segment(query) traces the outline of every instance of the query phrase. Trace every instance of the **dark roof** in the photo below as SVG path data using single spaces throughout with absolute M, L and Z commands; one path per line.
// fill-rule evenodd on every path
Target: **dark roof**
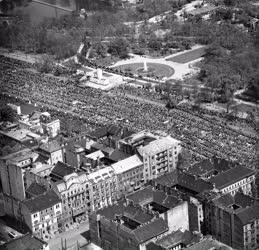
M 62 202 L 61 201 L 58 196 L 53 190 L 50 190 L 34 198 L 28 199 L 21 202 L 28 208 L 28 210 L 32 213 L 38 212 L 51 207 L 60 202 Z
M 213 248 L 217 249 L 222 246 L 226 246 L 227 248 L 225 249 L 233 249 L 229 247 L 228 247 L 222 243 L 218 242 L 218 241 L 211 238 L 211 236 L 210 236 L 203 238 L 201 241 L 186 248 L 186 250 L 202 250 L 215 249 Z
M 47 246 L 48 244 L 40 239 L 28 233 L 20 237 L 18 237 L 0 246 L 0 249 L 3 250 L 23 250 L 34 249 L 36 250 L 43 249 L 43 246 Z
M 166 249 L 160 246 L 153 242 L 151 242 L 147 244 L 146 247 L 147 250 L 166 250 Z
M 179 186 L 192 192 L 196 193 L 200 193 L 206 190 L 210 190 L 213 189 L 213 185 L 209 182 L 181 171 L 177 170 L 174 171 L 166 174 L 155 179 L 154 182 L 163 186 L 172 187 Z
M 177 178 L 178 180 L 178 171 L 176 170 L 174 171 L 173 171 L 169 173 L 167 173 L 161 176 L 156 179 L 155 178 L 155 183 L 160 184 L 164 186 L 170 187 L 174 186 L 178 183 Z
M 109 159 L 115 162 L 117 162 L 124 159 L 128 158 L 130 155 L 123 152 L 117 149 L 115 149 L 111 154 L 109 157 Z
M 154 215 L 146 213 L 146 212 L 139 207 L 131 205 L 124 205 L 122 201 L 121 201 L 117 204 L 103 208 L 103 209 L 98 211 L 97 213 L 103 216 L 108 219 L 113 220 L 114 220 L 116 216 L 123 216 L 132 220 L 140 224 L 142 224 L 148 222 L 153 218 L 154 218 Z
M 52 170 L 50 176 L 53 177 L 57 177 L 61 179 L 65 176 L 73 173 L 74 171 L 75 173 L 75 169 L 72 167 L 64 163 L 59 161 L 60 162 L 57 162 L 55 166 Z
M 188 168 L 187 172 L 193 175 L 201 176 L 214 170 L 215 170 L 213 163 L 208 159 L 206 159 L 202 161 L 195 164 L 189 168 Z
M 151 221 L 152 218 L 154 218 L 154 215 L 144 212 L 140 207 L 132 206 L 133 205 L 129 205 L 125 207 L 122 212 L 123 216 L 124 216 L 140 224 L 146 223 L 150 221 Z
M 26 189 L 26 193 L 32 196 L 37 196 L 43 194 L 45 192 L 46 192 L 47 189 L 43 186 L 35 182 L 34 182 Z
M 49 157 L 39 154 L 39 155 L 35 161 L 36 162 L 47 163 L 47 162 L 49 159 Z
M 185 244 L 183 245 L 187 246 L 192 243 L 200 241 L 199 240 L 199 236 L 195 235 L 191 232 L 187 230 L 183 232 L 181 230 L 177 230 L 177 231 L 170 233 L 172 234 L 167 235 L 156 241 L 156 244 L 162 246 L 160 247 L 164 247 L 166 249 L 172 248 L 180 244 Z
M 215 184 L 216 188 L 221 189 L 237 182 L 247 177 L 255 174 L 256 173 L 252 170 L 242 166 L 237 166 L 237 167 L 229 169 L 229 170 L 218 175 L 217 176 L 210 179 L 210 182 Z
M 90 132 L 88 135 L 90 137 L 96 139 L 102 138 L 106 136 L 107 136 L 107 130 L 104 126 L 103 128 L 99 128 L 95 130 Z
M 245 225 L 255 220 L 259 219 L 259 203 L 258 203 L 254 205 L 245 209 L 241 210 L 239 211 L 241 212 L 237 212 L 237 216 L 241 221 L 243 225 Z
M 151 186 L 147 186 L 146 188 L 142 189 L 139 190 L 133 193 L 126 196 L 126 199 L 133 201 L 134 204 L 144 205 L 152 203 L 160 204 L 159 205 L 169 209 L 175 207 L 181 200 L 178 199 L 178 198 L 171 195 L 167 195 L 165 192 L 156 190 L 153 190 Z
M 228 170 L 232 167 L 237 166 L 237 163 L 228 161 L 227 160 L 214 157 L 211 159 L 206 159 L 199 162 L 188 168 L 187 173 L 197 176 L 202 176 L 209 173 L 213 173 L 217 172 L 218 173 L 223 172 Z
M 168 231 L 168 228 L 167 223 L 161 218 L 157 218 L 159 219 L 156 219 L 147 224 L 145 224 L 140 227 L 136 228 L 133 232 L 136 239 L 139 244 L 140 244 L 147 241 L 164 233 Z
M 29 115 L 38 110 L 38 108 L 30 104 L 17 104 L 20 105 L 21 110 L 21 114 L 25 115 Z

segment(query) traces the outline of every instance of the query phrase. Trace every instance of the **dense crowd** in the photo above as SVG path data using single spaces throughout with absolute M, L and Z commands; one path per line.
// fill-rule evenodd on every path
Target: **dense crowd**
M 136 131 L 146 129 L 156 133 L 159 132 L 169 132 L 173 137 L 182 141 L 183 146 L 193 152 L 193 161 L 198 160 L 202 157 L 211 157 L 214 155 L 239 162 L 251 166 L 251 162 L 254 158 L 255 150 L 256 138 L 248 137 L 233 130 L 224 125 L 182 109 L 171 109 L 170 111 L 161 105 L 155 105 L 131 98 L 126 95 L 106 93 L 92 88 L 80 88 L 77 84 L 70 80 L 64 81 L 53 77 L 40 74 L 26 69 L 26 65 L 15 60 L 0 57 L 0 66 L 3 70 L 0 71 L 0 90 L 1 92 L 23 100 L 28 100 L 41 106 L 80 118 L 92 127 L 113 123 L 122 125 Z

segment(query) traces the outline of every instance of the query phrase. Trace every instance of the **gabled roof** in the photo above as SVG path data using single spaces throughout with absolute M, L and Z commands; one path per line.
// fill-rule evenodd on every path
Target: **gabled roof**
M 152 221 L 147 224 L 145 224 L 140 227 L 136 228 L 133 232 L 135 238 L 139 244 L 143 243 L 166 232 L 168 231 L 168 227 L 166 223 L 162 218 L 159 218 Z
M 33 249 L 37 250 L 42 249 L 48 245 L 48 243 L 28 233 L 20 237 L 18 237 L 0 246 L 0 249 L 5 250 L 24 250 Z
M 72 167 L 62 162 L 58 161 L 55 166 L 52 170 L 50 175 L 57 177 L 61 179 L 63 179 L 64 176 L 71 174 L 75 172 L 75 169 Z
M 50 191 L 46 191 L 45 193 L 38 196 L 34 198 L 29 199 L 22 201 L 22 202 L 32 214 L 38 212 L 42 211 L 55 205 L 61 202 L 61 201 L 57 195 L 53 190 L 48 190 Z
M 119 161 L 113 164 L 112 163 L 112 168 L 113 168 L 116 174 L 120 174 L 126 172 L 142 165 L 143 164 L 139 157 L 137 155 L 133 155 L 133 156 L 127 158 Z
M 215 177 L 214 177 L 209 180 L 210 182 L 215 184 L 216 188 L 221 189 L 233 184 L 247 177 L 251 176 L 255 174 L 255 171 L 252 170 L 242 166 L 239 166 L 232 168 L 227 171 L 220 174 Z

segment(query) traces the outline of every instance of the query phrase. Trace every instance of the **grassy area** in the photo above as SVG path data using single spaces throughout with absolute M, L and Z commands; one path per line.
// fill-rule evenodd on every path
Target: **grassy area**
M 204 56 L 205 52 L 205 47 L 201 47 L 203 48 L 199 48 L 189 51 L 188 51 L 182 54 L 175 56 L 172 57 L 165 60 L 179 63 L 187 63 L 191 61 L 195 60 L 203 56 Z
M 156 76 L 160 78 L 164 77 L 168 77 L 174 74 L 174 69 L 168 65 L 155 63 L 147 63 L 147 67 L 152 71 L 149 73 L 145 73 L 146 76 L 148 76 L 148 74 Z M 143 75 L 142 73 L 138 71 L 139 69 L 143 68 L 143 63 L 133 63 L 131 64 L 127 64 L 116 67 L 115 68 L 125 72 L 129 72 L 134 74 Z

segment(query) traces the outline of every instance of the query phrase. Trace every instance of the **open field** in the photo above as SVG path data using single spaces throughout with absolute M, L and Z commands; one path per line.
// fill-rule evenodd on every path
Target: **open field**
M 178 55 L 167 58 L 167 59 L 165 60 L 179 63 L 183 63 L 182 64 L 190 62 L 200 58 L 201 57 L 205 55 L 205 47 L 200 47 L 202 48 L 199 48 L 189 51 L 186 52 Z

